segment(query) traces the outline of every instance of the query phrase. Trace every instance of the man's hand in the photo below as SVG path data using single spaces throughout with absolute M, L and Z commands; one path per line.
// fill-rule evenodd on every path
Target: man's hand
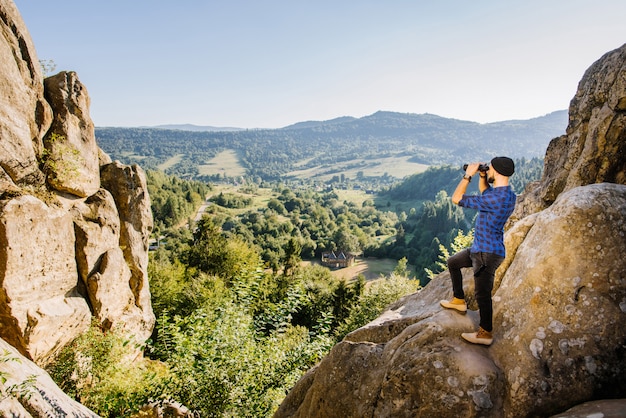
M 482 164 L 480 163 L 471 163 L 473 164 L 468 164 L 465 174 L 468 176 L 474 176 L 478 171 L 478 167 Z

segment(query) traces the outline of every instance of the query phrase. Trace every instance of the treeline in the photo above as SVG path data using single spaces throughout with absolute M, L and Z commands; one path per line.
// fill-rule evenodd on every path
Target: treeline
M 230 193 L 226 193 L 221 192 L 220 194 L 211 198 L 211 202 L 223 207 L 228 208 L 244 208 L 248 206 L 252 203 L 252 198 L 247 198 L 236 194 Z
M 310 190 L 294 190 L 279 187 L 275 189 L 275 197 L 270 199 L 265 207 L 252 209 L 236 215 L 231 214 L 217 206 L 210 207 L 209 212 L 217 224 L 227 236 L 243 239 L 248 244 L 257 246 L 266 265 L 276 272 L 288 255 L 287 250 L 297 244 L 298 256 L 306 259 L 321 258 L 321 252 L 338 250 L 357 253 L 362 253 L 366 256 L 378 250 L 381 241 L 394 236 L 398 217 L 394 212 L 377 210 L 372 201 L 365 201 L 360 207 L 351 202 L 340 201 L 335 191 L 317 192 Z
M 262 207 L 250 207 L 257 187 L 243 188 L 237 193 L 221 192 L 210 199 L 213 204 L 208 207 L 206 212 L 225 236 L 243 240 L 246 244 L 257 247 L 266 267 L 276 272 L 289 256 L 289 250 L 297 249 L 297 255 L 306 260 L 320 259 L 323 252 L 337 250 L 361 254 L 365 257 L 391 258 L 397 260 L 405 258 L 414 269 L 413 275 L 424 284 L 429 280 L 425 270 L 435 270 L 441 246 L 448 247 L 460 231 L 467 234 L 472 227 L 475 211 L 464 209 L 452 204 L 450 197 L 462 173 L 461 167 L 442 166 L 430 168 L 422 173 L 414 175 L 358 205 L 348 201 L 341 201 L 335 191 L 315 191 L 311 189 L 293 189 L 277 185 L 273 190 L 273 196 Z M 185 205 L 193 195 L 188 188 L 201 185 L 164 176 L 150 175 L 150 181 L 161 179 L 159 183 L 150 185 L 151 190 L 158 187 L 159 199 L 152 200 L 156 224 L 165 225 L 185 218 L 168 218 L 173 202 L 179 201 Z M 527 182 L 539 179 L 543 166 L 542 159 L 516 160 L 516 172 L 511 181 L 512 187 L 519 194 Z M 412 208 L 397 212 L 385 203 L 389 198 Z M 166 177 L 170 179 L 165 188 L 163 181 Z M 175 190 L 186 190 L 182 194 Z
M 257 181 L 278 181 L 295 168 L 302 169 L 332 165 L 340 162 L 389 156 L 408 155 L 416 162 L 432 165 L 452 164 L 459 165 L 473 159 L 489 160 L 495 154 L 508 155 L 514 158 L 543 156 L 550 139 L 563 134 L 567 123 L 567 111 L 559 111 L 545 116 L 524 121 L 509 121 L 485 124 L 449 119 L 427 114 L 422 115 L 380 112 L 359 119 L 343 118 L 331 121 L 303 123 L 280 129 L 219 132 L 206 132 L 137 128 L 95 128 L 98 144 L 113 158 L 126 163 L 138 163 L 147 169 L 154 169 L 178 154 L 185 157 L 168 169 L 167 173 L 186 178 L 200 178 L 199 167 L 223 150 L 231 149 L 237 152 L 247 173 L 247 178 Z
M 181 224 L 185 222 L 194 215 L 198 207 L 203 203 L 211 189 L 210 185 L 201 181 L 187 180 L 182 180 L 175 176 L 171 176 L 159 171 L 148 170 L 146 174 L 154 222 L 154 227 L 155 231 L 161 231 Z

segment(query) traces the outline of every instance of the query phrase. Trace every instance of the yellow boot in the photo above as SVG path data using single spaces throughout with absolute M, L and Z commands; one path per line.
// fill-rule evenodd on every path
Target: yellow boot
M 454 297 L 453 299 L 449 301 L 445 300 L 441 300 L 440 303 L 441 306 L 447 309 L 452 309 L 457 311 L 463 314 L 465 314 L 467 310 L 467 306 L 465 300 Z
M 485 330 L 481 327 L 479 327 L 478 331 L 473 333 L 465 333 L 461 334 L 462 338 L 471 343 L 484 345 L 488 346 L 492 344 L 493 340 L 493 336 L 491 332 Z

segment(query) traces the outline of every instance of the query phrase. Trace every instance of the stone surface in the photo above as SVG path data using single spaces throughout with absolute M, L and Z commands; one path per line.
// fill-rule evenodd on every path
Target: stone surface
M 626 260 L 622 255 L 626 245 L 626 186 L 606 183 L 576 188 L 561 194 L 550 208 L 540 213 L 518 249 L 495 296 L 497 307 L 494 313 L 494 322 L 502 325 L 502 338 L 490 350 L 505 371 L 508 390 L 508 408 L 539 414 L 549 410 L 553 412 L 599 396 L 614 397 L 626 388 L 626 366 L 623 362 L 623 344 L 626 338 Z
M 91 314 L 87 303 L 77 291 L 78 278 L 74 248 L 74 228 L 71 214 L 57 208 L 52 208 L 33 196 L 26 195 L 6 201 L 0 201 L 0 325 L 0 336 L 36 361 L 44 361 L 89 326 Z
M 107 181 L 113 192 L 100 188 L 100 166 L 112 164 L 110 158 L 96 144 L 93 125 L 89 113 L 89 95 L 75 72 L 62 72 L 44 80 L 30 37 L 12 0 L 0 0 L 0 335 L 37 363 L 44 364 L 60 349 L 83 332 L 94 318 L 105 328 L 119 326 L 127 335 L 142 343 L 150 336 L 154 323 L 147 280 L 148 237 L 152 227 L 149 198 L 145 185 L 145 177 L 139 169 L 116 165 L 117 170 L 107 170 Z
M 112 195 L 104 189 L 100 189 L 97 193 L 82 202 L 75 204 L 75 212 L 74 219 L 76 238 L 76 257 L 81 279 L 86 283 L 88 277 L 97 270 L 101 257 L 105 252 L 114 248 L 119 248 L 120 233 L 121 227 L 118 212 Z
M 9 378 L 0 395 L 0 415 L 22 417 L 66 416 L 91 417 L 96 415 L 66 397 L 46 375 L 27 359 L 44 366 L 65 346 L 86 330 L 95 318 L 104 329 L 117 327 L 138 344 L 128 344 L 127 359 L 140 355 L 138 348 L 151 334 L 155 321 L 151 306 L 147 274 L 148 242 L 152 221 L 145 177 L 140 169 L 115 163 L 96 144 L 93 124 L 89 114 L 89 95 L 74 72 L 62 72 L 45 80 L 28 32 L 12 0 L 0 0 L 0 338 L 0 354 L 4 346 L 18 361 L 0 361 L 0 374 Z M 38 376 L 30 398 L 19 399 L 5 392 L 5 388 L 22 381 L 31 373 Z M 106 181 L 110 191 L 100 187 L 100 167 L 108 165 Z
M 8 343 L 0 338 L 0 351 L 3 361 L 0 361 L 0 373 L 8 380 L 2 386 L 3 392 L 10 387 L 16 388 L 31 379 L 33 384 L 28 384 L 17 390 L 23 392 L 24 396 L 20 397 L 14 396 L 5 397 L 5 392 L 0 398 L 0 416 L 25 418 L 36 417 L 62 417 L 85 418 L 97 418 L 97 415 L 62 392 L 45 371 L 23 356 Z
M 76 245 L 76 257 L 81 280 L 85 284 L 94 315 L 103 329 L 107 330 L 114 327 L 128 335 L 145 335 L 147 329 L 152 329 L 145 321 L 142 309 L 136 305 L 134 296 L 131 290 L 131 271 L 125 260 L 120 244 L 121 227 L 119 217 L 113 196 L 103 188 L 75 208 L 81 213 L 75 219 Z
M 101 167 L 101 183 L 112 195 L 116 203 L 120 219 L 121 230 L 120 237 L 120 244 L 127 264 L 131 271 L 130 288 L 134 297 L 134 303 L 143 313 L 144 332 L 137 337 L 146 339 L 150 336 L 155 320 L 151 305 L 147 268 L 148 264 L 148 247 L 149 237 L 153 227 L 153 221 L 145 173 L 138 165 L 127 166 L 116 161 Z
M 45 147 L 44 170 L 47 176 L 47 182 L 54 189 L 81 197 L 87 197 L 97 192 L 100 187 L 99 166 L 99 149 L 96 143 L 94 126 L 89 115 L 89 97 L 85 87 L 80 82 L 75 72 L 62 72 L 45 80 L 45 95 L 51 105 L 54 117 L 53 122 L 43 141 Z
M 613 399 L 609 400 L 604 400 L 589 402 L 579 405 L 559 414 L 555 415 L 550 418 L 621 418 L 626 417 L 626 399 Z
M 566 134 L 551 141 L 545 156 L 544 171 L 541 180 L 529 187 L 518 200 L 515 211 L 511 217 L 510 224 L 547 207 L 554 202 L 559 194 L 581 185 L 604 182 L 626 184 L 626 103 L 626 45 L 617 49 L 606 54 L 590 66 L 579 83 L 575 97 L 571 100 L 569 110 L 569 121 Z
M 573 189 L 559 197 L 553 206 L 518 224 L 507 235 L 507 249 L 513 260 L 504 271 L 499 271 L 499 285 L 494 295 L 494 344 L 490 347 L 475 346 L 461 340 L 460 333 L 475 330 L 478 322 L 477 311 L 470 311 L 466 316 L 439 308 L 438 301 L 451 295 L 449 274 L 442 273 L 420 292 L 400 300 L 373 322 L 350 334 L 295 386 L 274 416 L 279 417 L 339 416 L 346 417 L 457 417 L 460 410 L 469 416 L 496 417 L 546 416 L 599 396 L 614 397 L 626 390 L 626 365 L 623 361 L 623 344 L 626 339 L 626 262 L 622 255 L 626 244 L 626 185 L 598 184 Z M 465 275 L 466 294 L 473 294 L 471 268 Z
M 4 0 L 0 2 L 0 167 L 16 185 L 30 184 L 43 185 L 44 177 L 38 166 L 38 157 L 42 150 L 42 134 L 48 129 L 52 118 L 50 108 L 44 97 L 41 71 L 34 46 L 23 21 L 12 1 Z

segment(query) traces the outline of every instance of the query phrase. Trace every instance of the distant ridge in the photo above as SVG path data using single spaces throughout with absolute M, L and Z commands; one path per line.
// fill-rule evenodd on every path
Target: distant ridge
M 328 127 L 350 123 L 368 122 L 374 120 L 378 122 L 383 119 L 404 119 L 410 123 L 422 123 L 426 120 L 452 121 L 480 125 L 497 125 L 501 124 L 508 125 L 518 122 L 523 122 L 543 119 L 551 123 L 555 118 L 562 119 L 564 114 L 567 115 L 567 110 L 560 110 L 541 116 L 539 116 L 525 120 L 519 119 L 482 123 L 439 116 L 434 114 L 425 113 L 421 114 L 407 113 L 403 113 L 388 111 L 378 111 L 370 115 L 367 115 L 360 118 L 349 116 L 343 116 L 327 120 L 312 120 L 299 122 L 280 128 L 250 128 L 206 126 L 190 124 L 168 124 L 152 126 L 138 126 L 137 129 L 149 129 L 176 130 L 192 132 L 235 132 L 253 130 L 288 130 L 311 129 L 322 127 Z M 116 127 L 106 127 L 102 126 L 101 128 L 118 128 Z
M 431 114 L 417 114 L 382 111 L 359 118 L 344 116 L 325 121 L 306 121 L 275 129 L 241 129 L 230 131 L 213 127 L 214 131 L 192 125 L 162 125 L 156 128 L 96 128 L 96 137 L 102 149 L 115 159 L 127 164 L 139 163 L 144 168 L 157 169 L 166 165 L 168 172 L 187 178 L 201 176 L 210 171 L 206 163 L 225 150 L 233 151 L 247 174 L 263 180 L 272 181 L 293 176 L 311 178 L 318 176 L 340 175 L 342 169 L 345 173 L 369 175 L 364 168 L 371 168 L 370 173 L 402 177 L 406 173 L 401 164 L 432 165 L 459 165 L 469 161 L 488 161 L 496 155 L 506 155 L 512 158 L 543 158 L 550 140 L 564 134 L 568 123 L 568 111 L 562 110 L 531 119 L 481 123 L 447 118 Z M 377 170 L 395 158 L 396 166 Z
M 147 126 L 140 127 L 142 128 L 153 129 L 176 130 L 188 131 L 199 132 L 230 132 L 246 130 L 244 128 L 228 127 L 201 126 L 190 124 L 171 124 L 169 125 Z
M 323 125 L 327 125 L 340 124 L 345 122 L 349 122 L 357 120 L 357 118 L 348 116 L 344 116 L 324 121 L 306 121 L 297 123 L 287 126 L 281 129 L 295 129 L 310 128 L 317 127 Z
M 567 121 L 567 110 L 559 110 L 544 115 L 535 117 L 528 119 L 517 119 L 483 123 L 459 119 L 443 117 L 435 114 L 427 113 L 418 114 L 412 113 L 404 113 L 389 111 L 378 111 L 372 114 L 358 118 L 349 116 L 338 117 L 333 119 L 321 121 L 306 121 L 297 123 L 278 129 L 282 130 L 295 129 L 308 129 L 322 127 L 328 127 L 346 124 L 359 125 L 359 124 L 372 125 L 385 125 L 387 124 L 396 125 L 399 121 L 401 126 L 408 127 L 420 127 L 427 123 L 453 123 L 463 125 L 465 124 L 479 126 L 499 126 L 497 125 L 509 126 L 530 121 L 546 121 L 549 125 L 557 121 Z

